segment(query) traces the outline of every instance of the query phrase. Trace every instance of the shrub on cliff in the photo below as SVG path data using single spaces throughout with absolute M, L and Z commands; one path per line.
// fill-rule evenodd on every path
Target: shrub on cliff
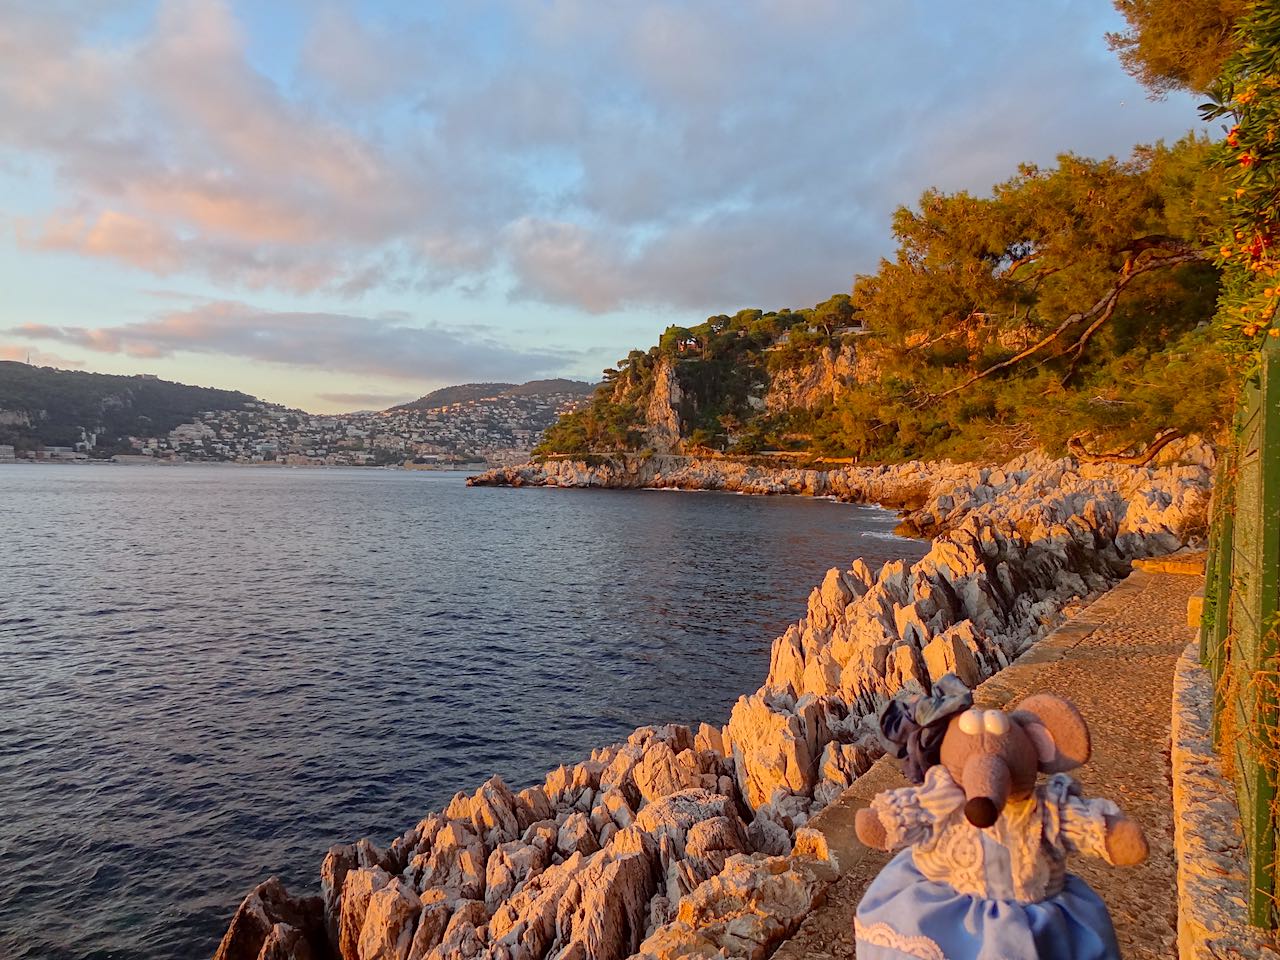
M 1212 147 L 1204 138 L 1189 137 L 1176 144 L 1140 147 L 1126 160 L 1064 156 L 1051 168 L 1027 165 L 985 197 L 926 191 L 916 208 L 901 208 L 893 218 L 899 249 L 874 275 L 859 277 L 852 292 L 806 310 L 719 315 L 696 327 L 672 327 L 647 354 L 636 350 L 607 375 L 591 406 L 547 433 L 545 452 L 637 448 L 643 441 L 645 413 L 656 396 L 657 372 L 664 362 L 680 390 L 676 408 L 683 437 L 704 447 L 743 453 L 781 449 L 882 460 L 940 456 L 993 460 L 1034 446 L 1060 452 L 1072 442 L 1099 448 L 1141 447 L 1163 431 L 1212 434 L 1221 426 L 1228 375 L 1215 328 L 1207 328 L 1219 291 L 1219 268 L 1207 255 L 1221 212 L 1216 178 L 1203 175 Z M 762 402 L 776 379 L 803 380 L 842 343 L 854 346 L 859 373 L 801 408 Z
M 1213 331 L 1198 329 L 1213 315 L 1219 272 L 1206 253 L 1218 208 L 1212 181 L 1201 174 L 1210 143 L 1191 136 L 1175 145 L 1138 148 L 1130 159 L 1095 161 L 1067 154 L 1050 170 L 1028 165 L 986 197 L 926 191 L 917 209 L 901 208 L 895 216 L 896 257 L 854 285 L 854 302 L 877 336 L 873 348 L 879 379 L 856 386 L 834 404 L 817 439 L 834 450 L 865 456 L 988 456 L 1034 446 L 1060 451 L 1074 435 L 1110 447 L 1140 446 L 1163 429 L 1212 434 L 1221 425 L 1223 368 Z M 1204 402 L 1187 403 L 1188 391 Z

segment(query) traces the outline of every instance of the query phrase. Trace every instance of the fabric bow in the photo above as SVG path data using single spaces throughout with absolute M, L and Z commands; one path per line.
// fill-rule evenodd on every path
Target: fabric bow
M 934 683 L 930 694 L 900 695 L 886 703 L 879 716 L 880 739 L 887 752 L 899 760 L 905 760 L 904 775 L 914 784 L 923 783 L 925 771 L 939 762 L 942 741 L 951 717 L 970 708 L 973 702 L 972 692 L 955 674 L 947 674 Z

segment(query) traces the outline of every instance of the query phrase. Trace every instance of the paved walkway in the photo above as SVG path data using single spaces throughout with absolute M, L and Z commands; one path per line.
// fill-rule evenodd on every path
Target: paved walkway
M 1115 868 L 1093 858 L 1075 858 L 1069 866 L 1101 895 L 1111 911 L 1124 958 L 1135 960 L 1175 957 L 1176 893 L 1169 755 L 1172 678 L 1176 660 L 1194 634 L 1185 624 L 1188 597 L 1203 583 L 1200 577 L 1139 570 L 976 691 L 978 706 L 1006 706 L 1036 691 L 1058 693 L 1076 702 L 1093 731 L 1094 759 L 1074 773 L 1088 795 L 1109 797 L 1143 825 L 1151 848 L 1150 858 L 1139 867 Z M 881 761 L 812 823 L 825 834 L 839 861 L 842 877 L 831 887 L 827 900 L 773 956 L 782 960 L 853 958 L 852 923 L 857 902 L 888 856 L 861 846 L 853 835 L 853 813 L 880 790 L 905 784 L 893 765 Z

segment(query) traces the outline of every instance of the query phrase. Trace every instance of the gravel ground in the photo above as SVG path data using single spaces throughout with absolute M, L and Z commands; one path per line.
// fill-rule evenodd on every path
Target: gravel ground
M 1093 858 L 1076 858 L 1069 867 L 1100 894 L 1111 911 L 1124 957 L 1133 960 L 1175 957 L 1176 893 L 1169 755 L 1172 675 L 1178 656 L 1194 634 L 1185 624 L 1187 600 L 1203 581 L 1195 576 L 1135 571 L 1128 579 L 1081 612 L 1078 618 L 1034 648 L 1032 653 L 981 686 L 976 694 L 980 706 L 1008 705 L 1035 691 L 1056 693 L 1075 701 L 1091 725 L 1094 750 L 1092 761 L 1074 773 L 1087 795 L 1109 797 L 1143 826 L 1152 850 L 1147 862 L 1134 868 L 1115 868 Z M 847 864 L 848 872 L 831 887 L 826 901 L 774 955 L 779 960 L 854 958 L 852 926 L 856 903 L 887 857 L 871 852 Z M 852 830 L 853 803 L 848 804 L 847 829 Z

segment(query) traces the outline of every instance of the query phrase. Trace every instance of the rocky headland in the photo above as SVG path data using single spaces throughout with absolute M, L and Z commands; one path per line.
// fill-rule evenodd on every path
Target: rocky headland
M 1132 560 L 1198 544 L 1205 532 L 1213 460 L 1206 450 L 1183 445 L 1148 466 L 1089 465 L 1028 455 L 995 469 L 920 463 L 889 467 L 796 470 L 658 456 L 597 464 L 561 460 L 490 472 L 475 482 L 565 486 L 668 487 L 801 494 L 907 506 L 911 528 L 935 538 L 928 554 L 913 565 L 899 560 L 874 571 L 860 560 L 830 571 L 810 595 L 805 615 L 774 641 L 768 675 L 759 689 L 738 699 L 726 724 L 648 726 L 517 792 L 495 777 L 424 818 L 383 848 L 366 839 L 332 847 L 320 866 L 317 895 L 291 896 L 274 877 L 255 888 L 240 905 L 218 950 L 217 960 L 457 960 L 480 957 L 508 960 L 655 960 L 679 957 L 767 957 L 821 898 L 832 872 L 806 822 L 852 783 L 879 756 L 874 713 L 883 702 L 903 687 L 924 689 L 948 671 L 975 685 L 1006 665 L 1060 622 L 1069 611 L 1125 577 Z

